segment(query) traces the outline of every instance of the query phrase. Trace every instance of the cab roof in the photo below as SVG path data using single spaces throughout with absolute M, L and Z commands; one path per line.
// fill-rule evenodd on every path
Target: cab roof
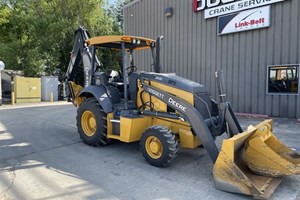
M 86 41 L 88 46 L 106 47 L 108 48 L 117 49 L 121 49 L 121 43 L 124 42 L 125 44 L 125 48 L 128 49 L 137 50 L 141 50 L 149 48 L 155 46 L 155 40 L 150 39 L 141 37 L 124 35 L 115 35 L 113 36 L 102 36 L 94 37 L 90 38 Z

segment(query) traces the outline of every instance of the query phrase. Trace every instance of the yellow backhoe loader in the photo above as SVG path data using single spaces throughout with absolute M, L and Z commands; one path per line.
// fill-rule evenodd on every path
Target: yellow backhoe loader
M 221 190 L 249 195 L 258 198 L 269 198 L 280 183 L 284 176 L 298 174 L 300 173 L 300 155 L 280 142 L 272 133 L 272 120 L 267 120 L 255 126 L 250 126 L 245 132 L 241 127 L 226 97 L 222 72 L 217 70 L 216 77 L 220 99 L 219 103 L 211 99 L 205 87 L 200 84 L 175 75 L 171 73 L 161 73 L 160 59 L 159 54 L 162 37 L 156 40 L 133 36 L 109 36 L 91 37 L 86 29 L 80 28 L 75 32 L 75 39 L 70 62 L 64 78 L 69 90 L 69 98 L 77 108 L 77 125 L 79 134 L 84 143 L 93 146 L 105 146 L 112 140 L 117 140 L 128 143 L 140 141 L 140 149 L 147 162 L 154 166 L 163 167 L 170 165 L 176 158 L 179 146 L 192 149 L 202 145 L 214 164 L 213 175 L 216 188 Z M 122 55 L 122 70 L 116 71 L 109 69 L 104 69 L 96 54 L 104 48 L 118 50 Z M 150 51 L 153 59 L 152 72 L 137 71 L 137 67 L 133 63 L 133 53 L 140 50 Z M 224 140 L 221 149 L 217 149 L 214 139 L 224 133 L 228 134 L 228 139 Z M 81 76 L 81 81 L 76 78 Z

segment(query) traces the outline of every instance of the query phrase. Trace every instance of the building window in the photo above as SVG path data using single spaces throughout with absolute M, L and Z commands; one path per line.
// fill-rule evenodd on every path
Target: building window
M 299 65 L 278 65 L 276 66 L 268 66 L 268 74 L 267 89 L 267 93 L 270 94 L 298 94 L 299 92 L 298 84 L 299 80 Z

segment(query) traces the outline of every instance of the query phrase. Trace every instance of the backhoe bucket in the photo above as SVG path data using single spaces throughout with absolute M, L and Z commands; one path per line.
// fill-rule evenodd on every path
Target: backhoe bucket
M 229 139 L 224 140 L 222 146 L 221 150 L 213 169 L 214 179 L 217 190 L 218 189 L 226 191 L 254 196 L 254 198 L 264 199 L 268 199 L 278 186 L 285 175 L 300 174 L 300 155 L 291 149 L 282 144 L 272 133 L 272 120 L 267 120 L 254 127 L 249 125 L 248 130 Z

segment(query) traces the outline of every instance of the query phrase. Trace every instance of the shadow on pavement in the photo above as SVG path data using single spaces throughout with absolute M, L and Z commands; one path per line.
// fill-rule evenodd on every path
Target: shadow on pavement
M 202 199 L 250 199 L 250 197 L 222 192 L 214 189 L 212 177 L 212 164 L 203 148 L 197 148 L 193 150 L 180 149 L 177 160 L 168 168 L 156 168 L 148 165 L 139 151 L 139 143 L 128 144 L 116 142 L 106 147 L 98 148 L 90 147 L 82 143 L 78 136 L 75 124 L 76 109 L 70 105 L 48 107 L 24 108 L 0 111 L 0 199 L 73 199 L 193 199 L 197 198 Z M 275 134 L 283 141 L 295 147 L 299 146 L 300 140 L 299 131 L 300 125 L 293 120 L 279 121 L 282 119 L 275 119 L 274 123 Z M 289 178 L 285 184 L 290 184 L 280 189 L 282 193 L 298 194 L 296 190 L 300 185 L 300 179 Z M 241 122 L 246 125 L 250 123 L 255 125 L 260 120 L 242 118 Z M 282 198 L 284 194 L 275 193 L 277 199 Z M 287 132 L 286 137 L 283 133 Z

